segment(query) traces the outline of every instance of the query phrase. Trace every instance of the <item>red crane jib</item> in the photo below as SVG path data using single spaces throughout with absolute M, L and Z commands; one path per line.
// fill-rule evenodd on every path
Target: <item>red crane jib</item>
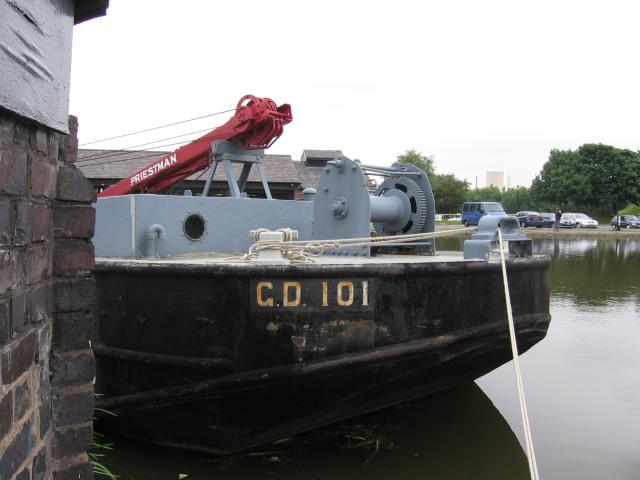
M 243 150 L 267 149 L 282 135 L 284 126 L 292 121 L 291 105 L 285 104 L 278 107 L 272 99 L 246 95 L 238 102 L 234 116 L 225 123 L 190 143 L 178 149 L 109 187 L 99 194 L 99 198 L 134 193 L 158 193 L 198 171 L 204 170 L 210 166 L 210 146 L 213 141 L 226 140 L 238 143 Z

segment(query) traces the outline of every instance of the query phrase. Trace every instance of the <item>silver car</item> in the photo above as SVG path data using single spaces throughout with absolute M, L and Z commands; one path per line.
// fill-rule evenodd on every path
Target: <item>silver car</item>
M 566 213 L 562 215 L 560 222 L 560 227 L 571 228 L 598 228 L 598 222 L 585 214 L 581 213 Z

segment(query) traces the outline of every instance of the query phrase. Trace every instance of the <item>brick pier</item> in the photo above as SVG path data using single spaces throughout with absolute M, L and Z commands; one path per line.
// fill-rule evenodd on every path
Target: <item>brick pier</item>
M 64 135 L 0 108 L 0 480 L 81 479 L 93 478 L 92 469 L 86 452 L 92 440 L 94 357 L 90 345 L 93 328 L 94 281 L 91 275 L 94 259 L 92 242 L 95 216 L 91 203 L 95 200 L 94 190 L 74 164 L 77 158 L 77 120 L 71 116 L 69 123 L 70 135 Z

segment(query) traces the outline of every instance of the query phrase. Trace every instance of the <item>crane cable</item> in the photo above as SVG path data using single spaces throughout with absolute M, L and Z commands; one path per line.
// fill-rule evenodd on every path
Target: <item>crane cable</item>
M 103 158 L 110 158 L 114 156 L 139 152 L 150 152 L 152 148 L 159 148 L 163 146 L 156 146 L 138 150 L 133 150 L 143 146 L 151 145 L 165 141 L 209 131 L 213 130 L 215 126 L 212 127 L 198 130 L 177 135 L 139 144 L 121 148 L 116 150 L 109 150 L 105 151 L 101 149 L 96 149 L 97 153 L 93 153 L 79 158 L 76 163 L 84 162 L 92 160 L 97 160 Z M 194 139 L 187 139 L 174 144 L 191 142 Z
M 92 141 L 83 143 L 79 145 L 81 147 L 87 145 L 98 143 L 106 141 L 125 137 L 147 132 L 185 123 L 206 118 L 213 116 L 231 112 L 237 110 L 234 108 L 201 116 L 183 120 L 171 123 L 149 128 L 133 132 L 122 134 L 115 136 Z
M 502 228 L 498 227 L 498 233 L 499 245 L 502 273 L 508 322 L 510 340 L 514 365 L 515 375 L 525 439 L 530 474 L 531 480 L 539 480 L 539 475 L 535 455 L 525 396 L 519 360 L 519 356 L 517 344 L 509 290 L 507 276 L 503 245 Z
M 107 155 L 103 158 L 110 158 L 139 153 L 144 153 L 144 155 L 123 158 L 105 161 L 98 161 L 95 163 L 83 163 L 101 159 L 104 157 L 96 156 L 92 157 L 90 156 L 79 158 L 76 164 L 81 164 L 80 167 L 95 166 L 99 165 L 101 166 L 116 163 L 135 160 L 155 156 L 164 156 L 170 152 L 146 150 L 127 150 Z M 186 140 L 155 146 L 152 148 L 162 148 L 170 146 L 181 145 L 191 143 L 195 141 L 218 140 L 225 137 L 224 133 L 207 135 L 191 140 Z

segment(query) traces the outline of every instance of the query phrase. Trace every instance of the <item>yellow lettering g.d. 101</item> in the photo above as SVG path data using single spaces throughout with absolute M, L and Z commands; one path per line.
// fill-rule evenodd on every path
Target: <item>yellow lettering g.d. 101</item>
M 369 280 L 358 281 L 346 280 L 335 281 L 321 280 L 311 280 L 307 282 L 294 280 L 272 281 L 260 281 L 255 283 L 255 298 L 257 306 L 266 308 L 279 307 L 289 308 L 294 307 L 317 307 L 321 308 L 334 307 L 369 307 Z

